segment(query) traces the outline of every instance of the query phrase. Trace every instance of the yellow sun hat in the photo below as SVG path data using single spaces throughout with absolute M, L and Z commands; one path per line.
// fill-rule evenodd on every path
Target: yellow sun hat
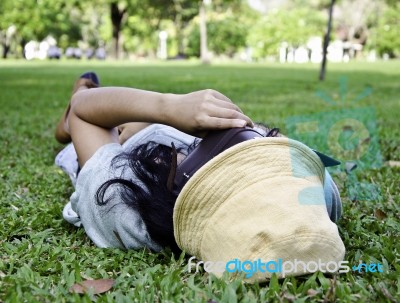
M 175 239 L 181 249 L 203 261 L 226 263 L 233 260 L 244 262 L 258 260 L 288 262 L 316 262 L 325 263 L 342 261 L 345 253 L 345 247 L 339 235 L 336 224 L 331 221 L 327 211 L 323 188 L 325 172 L 325 168 L 319 157 L 307 146 L 297 141 L 282 137 L 267 137 L 254 139 L 240 143 L 224 151 L 209 161 L 196 172 L 182 189 L 175 204 L 173 217 Z M 264 281 L 272 276 L 272 271 L 258 271 L 247 277 L 247 282 Z M 305 266 L 299 266 L 285 276 L 295 276 L 315 271 Z M 275 271 L 278 277 L 284 277 L 285 273 Z M 223 272 L 215 270 L 214 275 L 221 276 Z

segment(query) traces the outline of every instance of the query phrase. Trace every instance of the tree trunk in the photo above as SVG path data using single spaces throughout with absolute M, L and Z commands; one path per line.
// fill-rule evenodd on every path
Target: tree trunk
M 327 55 L 327 50 L 329 45 L 331 29 L 332 25 L 332 19 L 333 9 L 335 2 L 335 0 L 331 0 L 330 6 L 329 9 L 329 16 L 326 33 L 324 37 L 323 50 L 323 55 L 320 73 L 319 78 L 322 82 L 325 78 L 326 67 Z
M 206 12 L 205 5 L 204 1 L 201 1 L 200 6 L 199 14 L 200 20 L 200 52 L 201 62 L 204 64 L 209 64 L 210 62 L 207 45 L 207 37 L 206 16 Z
M 10 48 L 10 45 L 8 45 L 4 43 L 3 46 L 3 51 L 2 58 L 5 59 L 7 58 Z
M 26 41 L 23 37 L 20 42 L 21 52 L 22 58 L 25 59 L 26 59 L 25 52 L 25 47 Z
M 117 60 L 119 58 L 120 46 L 120 34 L 122 25 L 122 21 L 124 16 L 127 11 L 127 9 L 126 8 L 121 10 L 119 9 L 117 0 L 114 2 L 110 3 L 110 9 L 112 25 L 112 30 L 113 46 L 114 56 Z
M 181 20 L 178 21 L 180 22 L 175 22 L 176 30 L 176 36 L 178 44 L 178 56 L 185 56 L 185 51 L 184 38 L 182 24 Z
M 175 16 L 174 20 L 176 31 L 176 36 L 178 44 L 178 57 L 183 57 L 184 55 L 184 47 L 183 38 L 184 40 L 183 33 L 183 24 L 182 15 L 183 11 L 181 3 L 178 1 L 174 1 Z

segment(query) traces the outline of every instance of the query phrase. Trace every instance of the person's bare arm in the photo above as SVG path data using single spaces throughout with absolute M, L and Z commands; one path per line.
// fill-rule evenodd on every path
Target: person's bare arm
M 130 122 L 138 122 L 159 123 L 169 125 L 189 134 L 198 135 L 207 130 L 237 127 L 243 127 L 247 124 L 252 126 L 252 121 L 246 116 L 225 95 L 213 90 L 204 90 L 181 95 L 173 94 L 164 94 L 130 88 L 114 87 L 107 87 L 80 91 L 73 95 L 71 102 L 71 111 L 68 118 L 69 130 L 78 155 L 79 161 L 81 166 L 91 157 L 98 148 L 108 143 L 118 143 L 118 133 L 116 127 L 122 124 Z

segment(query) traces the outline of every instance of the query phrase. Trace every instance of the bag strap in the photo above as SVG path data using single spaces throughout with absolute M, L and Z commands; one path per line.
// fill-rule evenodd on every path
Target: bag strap
M 180 164 L 177 168 L 174 183 L 174 192 L 178 194 L 187 182 L 197 171 L 199 169 L 210 160 L 227 149 L 239 143 L 252 139 L 261 137 L 265 137 L 251 128 L 246 127 L 244 128 L 234 128 L 223 130 L 210 132 L 188 156 Z

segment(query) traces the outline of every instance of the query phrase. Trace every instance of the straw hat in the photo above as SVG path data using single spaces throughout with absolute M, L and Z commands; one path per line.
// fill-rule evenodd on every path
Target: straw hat
M 181 249 L 203 261 L 226 263 L 233 260 L 248 263 L 245 268 L 251 267 L 248 261 L 260 260 L 282 262 L 294 261 L 325 263 L 343 261 L 345 250 L 336 225 L 330 220 L 326 208 L 323 188 L 324 180 L 324 166 L 318 156 L 307 146 L 297 141 L 281 137 L 270 137 L 250 140 L 236 145 L 216 156 L 197 171 L 183 188 L 177 199 L 173 214 L 175 238 Z M 262 281 L 272 276 L 272 271 L 258 270 L 247 276 L 247 282 Z M 311 267 L 299 266 L 289 273 L 276 272 L 278 277 L 299 275 L 314 271 Z M 222 271 L 214 270 L 214 274 L 221 277 Z

